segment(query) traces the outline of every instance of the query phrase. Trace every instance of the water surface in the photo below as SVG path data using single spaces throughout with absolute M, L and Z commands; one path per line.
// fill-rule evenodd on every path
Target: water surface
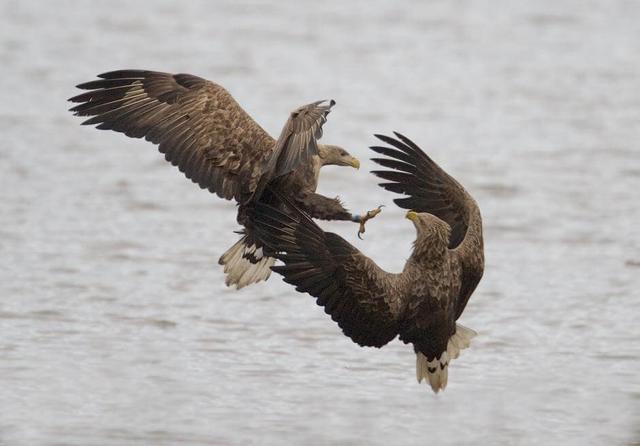
M 10 445 L 240 445 L 249 444 L 444 445 L 633 444 L 640 441 L 639 316 L 640 254 L 640 81 L 640 4 L 633 2 L 538 1 L 316 2 L 115 2 L 0 1 L 0 62 L 3 67 L 0 125 L 0 443 Z M 278 279 L 237 292 L 226 288 L 216 258 L 235 240 L 234 206 L 198 189 L 167 164 L 150 144 L 84 127 L 66 111 L 74 86 L 101 72 L 120 68 L 144 68 L 197 74 L 220 82 L 270 132 L 277 135 L 290 109 L 314 100 L 333 97 L 338 102 L 326 126 L 324 142 L 339 143 L 363 160 L 363 170 L 331 168 L 322 173 L 321 193 L 340 196 L 357 212 L 387 203 L 384 213 L 369 224 L 365 241 L 356 241 L 353 223 L 323 224 L 349 239 L 389 271 L 399 271 L 408 255 L 414 230 L 368 172 L 372 133 L 402 131 L 420 144 L 478 199 L 485 219 L 487 273 L 461 319 L 481 334 L 452 366 L 447 391 L 437 396 L 415 382 L 413 351 L 397 341 L 381 350 L 359 348 L 342 334 L 310 297 L 296 293 Z

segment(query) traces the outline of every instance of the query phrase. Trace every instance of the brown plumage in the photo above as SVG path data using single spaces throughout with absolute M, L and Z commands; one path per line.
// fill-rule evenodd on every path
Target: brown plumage
M 405 343 L 412 343 L 417 356 L 416 372 L 419 382 L 425 377 L 435 392 L 446 388 L 449 361 L 457 357 L 461 349 L 466 348 L 475 332 L 456 323 L 483 274 L 484 262 L 481 216 L 477 204 L 459 183 L 445 172 L 408 138 L 396 133 L 397 139 L 375 135 L 390 146 L 374 146 L 373 150 L 387 157 L 374 159 L 378 164 L 393 169 L 372 172 L 387 181 L 381 187 L 409 196 L 394 200 L 400 207 L 411 209 L 406 216 L 413 221 L 417 234 L 413 252 L 401 274 L 386 273 L 371 260 L 338 235 L 323 231 L 303 212 L 289 202 L 285 211 L 261 204 L 254 215 L 257 234 L 267 247 L 268 252 L 284 263 L 271 269 L 284 276 L 284 281 L 317 298 L 317 302 L 353 341 L 362 346 L 382 347 L 397 336 Z
M 274 260 L 262 257 L 260 247 L 247 227 L 246 212 L 260 198 L 267 185 L 290 198 L 314 217 L 357 221 L 359 217 L 348 212 L 338 200 L 315 194 L 319 169 L 325 165 L 359 166 L 358 161 L 338 146 L 321 145 L 317 143 L 334 101 L 319 101 L 300 107 L 291 113 L 278 139 L 274 139 L 253 120 L 224 88 L 210 81 L 188 74 L 173 74 L 141 70 L 119 70 L 98 75 L 98 79 L 77 86 L 88 91 L 71 98 L 77 105 L 70 109 L 75 115 L 90 117 L 82 124 L 97 125 L 97 129 L 117 131 L 134 138 L 143 138 L 157 145 L 168 161 L 201 187 L 226 199 L 233 199 L 240 205 L 237 220 L 246 229 L 243 238 L 220 258 L 227 274 L 227 283 L 242 286 L 267 278 Z

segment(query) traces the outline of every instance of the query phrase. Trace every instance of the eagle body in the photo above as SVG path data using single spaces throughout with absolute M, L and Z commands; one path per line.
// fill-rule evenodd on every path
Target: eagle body
M 382 187 L 408 196 L 394 200 L 399 206 L 410 209 L 406 217 L 413 222 L 417 234 L 412 253 L 401 273 L 387 273 L 340 236 L 323 230 L 290 200 L 282 198 L 283 205 L 275 207 L 260 203 L 252 216 L 257 234 L 269 255 L 283 262 L 271 268 L 299 291 L 312 295 L 348 337 L 361 346 L 382 347 L 397 337 L 406 344 L 411 344 L 416 354 L 416 376 L 419 381 L 426 380 L 435 392 L 445 389 L 448 381 L 449 362 L 458 357 L 461 350 L 468 347 L 475 332 L 457 323 L 484 270 L 484 260 L 481 216 L 477 204 L 461 185 L 445 172 L 408 138 L 396 133 L 398 139 L 375 135 L 392 147 L 371 147 L 375 152 L 384 154 L 388 158 L 373 158 L 376 163 L 394 170 L 373 171 L 376 175 L 386 180 Z
M 308 209 L 304 204 L 305 197 L 316 192 L 320 170 L 322 166 L 320 157 L 314 154 L 311 158 L 309 163 L 300 166 L 295 170 L 271 180 L 269 189 L 272 192 L 287 196 L 303 209 Z M 247 215 L 253 207 L 255 200 L 249 200 L 238 205 L 237 222 L 245 227 L 249 223 Z
M 399 313 L 399 339 L 408 344 L 412 344 L 416 352 L 421 351 L 430 361 L 445 351 L 448 340 L 455 332 L 455 322 L 452 309 L 459 287 L 459 274 L 454 270 L 450 256 L 444 253 L 440 256 L 430 257 L 428 261 L 413 258 L 409 260 L 410 264 L 405 270 L 405 278 L 420 277 L 422 280 L 405 280 L 406 288 L 400 292 L 405 296 L 403 308 Z

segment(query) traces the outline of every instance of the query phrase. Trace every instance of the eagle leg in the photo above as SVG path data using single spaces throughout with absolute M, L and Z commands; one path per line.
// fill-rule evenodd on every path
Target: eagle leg
M 365 223 L 376 216 L 381 212 L 384 205 L 380 205 L 375 209 L 369 211 L 365 214 L 361 216 L 358 216 L 356 220 L 359 224 L 359 229 L 357 234 L 358 238 L 362 240 L 361 236 L 365 231 Z

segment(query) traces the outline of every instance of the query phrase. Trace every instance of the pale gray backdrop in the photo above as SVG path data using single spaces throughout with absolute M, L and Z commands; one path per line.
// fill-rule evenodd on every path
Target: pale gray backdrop
M 0 443 L 8 445 L 243 445 L 247 444 L 446 445 L 632 444 L 640 440 L 639 317 L 640 236 L 640 3 L 635 1 L 481 1 L 163 2 L 113 1 L 0 1 L 0 67 Z M 291 109 L 316 99 L 333 98 L 338 102 L 325 128 L 324 141 L 343 145 L 363 160 L 363 170 L 332 168 L 322 174 L 321 192 L 341 196 L 355 212 L 386 203 L 386 211 L 369 225 L 365 241 L 355 240 L 355 224 L 323 224 L 343 235 L 388 270 L 399 271 L 410 250 L 414 230 L 368 172 L 372 133 L 399 130 L 412 138 L 466 186 L 479 202 L 485 219 L 487 273 L 461 319 L 480 335 L 451 367 L 448 390 L 438 396 L 415 382 L 414 353 L 397 341 L 381 350 L 361 349 L 343 335 L 309 296 L 297 294 L 277 278 L 239 292 L 225 288 L 217 258 L 235 239 L 234 207 L 187 182 L 150 144 L 84 127 L 66 110 L 75 85 L 105 71 L 121 68 L 144 68 L 201 75 L 225 85 L 260 124 L 276 136 Z

